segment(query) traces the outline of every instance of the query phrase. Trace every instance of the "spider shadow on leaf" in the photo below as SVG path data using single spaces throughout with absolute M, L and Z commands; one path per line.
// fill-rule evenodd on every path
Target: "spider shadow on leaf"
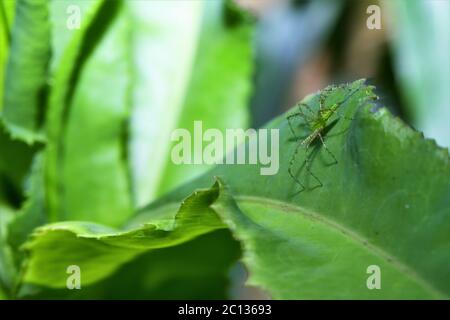
M 301 189 L 296 191 L 291 194 L 291 196 L 295 196 L 299 194 L 304 191 L 308 190 L 310 191 L 318 188 L 322 186 L 321 184 L 317 183 L 313 186 L 311 186 L 311 174 L 306 173 L 306 166 L 308 166 L 308 163 L 305 159 L 298 168 L 294 170 L 294 175 L 297 177 L 301 177 L 302 182 Z M 309 158 L 309 167 L 314 162 L 320 150 L 320 146 L 318 144 L 314 144 L 314 145 L 307 154 L 304 154 L 304 159 Z M 293 181 L 297 183 L 292 184 L 293 188 L 298 187 L 299 183 L 295 181 Z M 305 148 L 303 151 L 307 151 Z

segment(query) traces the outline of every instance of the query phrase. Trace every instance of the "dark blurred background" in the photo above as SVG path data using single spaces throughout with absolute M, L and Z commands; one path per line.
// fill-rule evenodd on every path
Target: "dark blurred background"
M 383 1 L 351 0 L 236 0 L 239 5 L 249 10 L 258 17 L 258 23 L 255 46 L 256 61 L 255 88 L 251 103 L 253 126 L 259 127 L 269 120 L 292 106 L 306 95 L 322 88 L 329 84 L 350 81 L 360 78 L 367 78 L 369 82 L 377 87 L 380 103 L 413 127 L 424 132 L 425 136 L 436 140 L 439 145 L 448 147 L 450 143 L 450 16 L 450 0 L 389 0 Z M 369 29 L 366 24 L 374 12 L 367 10 L 372 4 L 380 7 L 381 29 Z

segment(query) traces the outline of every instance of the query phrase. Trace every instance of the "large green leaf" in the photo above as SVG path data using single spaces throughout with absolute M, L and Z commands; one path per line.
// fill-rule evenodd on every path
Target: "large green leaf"
M 57 55 L 52 62 L 54 70 L 54 77 L 46 115 L 46 129 L 47 141 L 45 153 L 45 186 L 47 197 L 48 209 L 47 214 L 52 222 L 61 219 L 70 219 L 71 210 L 64 207 L 63 188 L 62 184 L 64 157 L 65 150 L 63 141 L 66 136 L 66 126 L 70 112 L 70 106 L 76 90 L 75 84 L 79 78 L 84 65 L 94 50 L 98 41 L 102 38 L 104 31 L 110 23 L 109 12 L 112 19 L 120 2 L 116 1 L 100 1 L 90 1 L 91 6 L 84 14 L 80 28 L 72 36 L 68 37 L 61 31 L 55 33 L 55 37 L 60 37 L 64 39 L 59 41 L 53 40 L 54 51 Z M 54 6 L 54 14 L 60 14 L 58 6 Z M 96 218 L 94 213 L 91 217 L 95 222 Z M 72 32 L 68 29 L 62 29 L 66 32 Z M 115 137 L 111 137 L 111 141 L 116 141 Z M 65 44 L 64 49 L 60 47 Z
M 52 45 L 53 51 L 52 66 L 59 81 L 55 84 L 51 99 L 48 127 L 49 141 L 47 169 L 48 174 L 47 185 L 49 189 L 51 220 L 83 220 L 115 225 L 121 224 L 132 212 L 131 197 L 123 146 L 129 105 L 128 89 L 130 85 L 130 77 L 129 66 L 131 59 L 128 46 L 130 33 L 129 16 L 125 11 L 121 14 L 122 1 L 113 1 L 107 2 L 99 0 L 83 1 L 52 1 L 51 12 L 53 30 Z M 80 29 L 73 29 L 66 27 L 69 9 L 77 9 L 74 18 L 80 18 Z M 82 196 L 85 201 L 78 201 Z M 92 174 L 86 175 L 87 170 Z
M 53 287 L 63 287 L 66 277 L 65 270 L 69 264 L 79 264 L 84 272 L 84 282 L 94 282 L 109 274 L 121 264 L 148 250 L 176 245 L 213 230 L 228 226 L 243 246 L 245 263 L 250 273 L 250 283 L 264 289 L 275 298 L 441 298 L 450 296 L 450 241 L 449 237 L 450 223 L 449 203 L 450 195 L 450 158 L 447 150 L 438 148 L 433 141 L 427 140 L 392 116 L 384 108 L 377 110 L 372 89 L 358 81 L 345 87 L 334 88 L 326 101 L 327 105 L 347 98 L 326 133 L 326 143 L 338 160 L 338 164 L 331 166 L 328 153 L 317 144 L 311 168 L 323 183 L 323 187 L 311 189 L 298 193 L 299 187 L 288 174 L 289 161 L 298 143 L 292 136 L 284 116 L 276 119 L 267 127 L 280 130 L 280 169 L 278 174 L 271 176 L 261 176 L 259 165 L 222 165 L 195 181 L 185 185 L 173 193 L 151 205 L 128 225 L 128 231 L 119 231 L 82 223 L 63 223 L 40 228 L 26 246 L 30 256 L 24 278 L 26 282 Z M 381 270 L 381 290 L 370 290 L 366 287 L 367 267 L 377 265 Z M 313 187 L 313 182 L 300 167 L 305 154 L 298 153 L 298 177 L 309 187 Z M 313 108 L 317 109 L 319 94 L 305 99 Z M 214 176 L 221 177 L 211 189 L 200 189 L 211 185 Z M 173 214 L 182 200 L 179 214 Z M 182 202 L 194 189 L 198 190 Z
M 26 244 L 26 248 L 31 254 L 24 272 L 24 282 L 56 288 L 65 286 L 67 277 L 66 270 L 69 265 L 78 265 L 83 273 L 83 284 L 86 285 L 101 279 L 115 271 L 119 266 L 147 250 L 165 248 L 185 242 L 203 234 L 226 227 L 209 207 L 217 195 L 217 188 L 197 192 L 183 202 L 176 217 L 176 205 L 169 204 L 160 208 L 157 213 L 153 212 L 146 223 L 126 231 L 120 231 L 92 223 L 74 222 L 62 222 L 38 228 L 32 239 Z M 42 264 L 48 264 L 46 269 L 41 268 Z M 54 247 L 55 241 L 59 246 Z
M 216 128 L 220 130 L 231 127 L 246 127 L 248 115 L 246 103 L 249 93 L 252 69 L 251 50 L 251 28 L 234 9 L 229 7 L 229 1 L 186 2 L 176 7 L 166 2 L 133 2 L 129 4 L 134 14 L 134 29 L 143 31 L 135 33 L 135 62 L 133 67 L 135 78 L 131 116 L 129 153 L 134 193 L 137 207 L 141 207 L 165 192 L 206 170 L 208 166 L 174 165 L 170 159 L 171 142 L 170 137 L 175 128 L 184 128 L 193 133 L 193 120 L 201 120 L 204 128 Z M 236 19 L 230 22 L 225 19 L 232 11 Z M 165 46 L 154 46 L 154 41 L 161 41 Z
M 59 195 L 61 204 L 59 208 L 59 220 L 80 220 L 96 222 L 114 226 L 122 224 L 132 213 L 131 195 L 124 149 L 129 103 L 128 91 L 131 76 L 129 72 L 131 60 L 127 44 L 131 31 L 126 14 L 119 14 L 119 7 L 104 12 L 111 21 L 109 27 L 104 34 L 100 34 L 97 45 L 83 63 L 83 69 L 80 74 L 78 83 L 75 87 L 66 116 L 62 142 L 59 146 L 61 156 L 58 171 L 61 175 L 58 181 L 61 187 Z M 118 42 L 124 44 L 117 47 Z
M 245 252 L 244 261 L 250 272 L 249 284 L 263 288 L 275 298 L 292 299 L 332 299 L 343 298 L 372 299 L 377 298 L 418 299 L 443 297 L 442 293 L 427 282 L 410 267 L 404 264 L 400 260 L 372 244 L 365 238 L 343 225 L 339 224 L 305 208 L 270 199 L 247 196 L 237 196 L 235 201 L 229 192 L 223 191 L 220 200 L 212 206 L 216 212 L 220 213 L 233 229 L 235 234 L 243 242 Z M 366 283 L 368 276 L 366 269 L 373 264 L 381 268 L 382 279 L 382 290 L 368 290 Z
M 448 150 L 438 148 L 434 142 L 427 140 L 390 115 L 386 109 L 374 110 L 375 105 L 369 99 L 374 98 L 371 89 L 363 87 L 344 105 L 346 117 L 356 117 L 352 121 L 341 118 L 327 135 L 327 145 L 340 162 L 334 166 L 327 165 L 332 161 L 322 147 L 312 162 L 312 169 L 323 183 L 323 187 L 295 194 L 299 187 L 288 175 L 287 168 L 296 143 L 291 142 L 288 126 L 284 119 L 275 120 L 271 125 L 281 129 L 280 158 L 280 172 L 275 176 L 259 176 L 257 166 L 237 166 L 219 167 L 213 174 L 222 176 L 236 197 L 241 213 L 225 216 L 247 247 L 246 260 L 252 274 L 251 281 L 265 288 L 276 298 L 400 298 L 449 296 L 450 226 L 449 198 L 450 192 L 450 168 Z M 380 266 L 383 276 L 382 289 L 370 291 L 365 286 L 366 268 L 373 264 Z M 269 242 L 260 243 L 265 236 L 274 237 L 273 246 L 269 246 Z M 298 175 L 304 181 L 308 182 L 303 170 Z M 316 106 L 316 101 L 313 97 L 309 102 Z M 357 81 L 351 87 L 360 86 Z M 310 187 L 315 182 L 310 179 Z
M 130 170 L 135 203 L 139 206 L 143 206 L 153 199 L 160 183 L 170 146 L 170 134 L 177 125 L 177 121 L 183 109 L 183 102 L 193 68 L 192 63 L 197 45 L 198 37 L 204 2 L 198 1 L 187 1 L 179 2 L 175 7 L 172 3 L 165 1 L 126 1 L 126 6 L 130 14 L 130 28 L 134 31 L 128 43 L 133 57 L 133 63 L 130 67 L 133 77 L 133 85 L 130 94 L 130 103 L 129 144 L 128 148 Z
M 141 120 L 144 130 L 161 133 L 157 126 L 167 129 L 163 121 L 155 122 L 156 116 L 144 117 L 154 108 L 160 116 L 162 108 L 168 115 L 168 122 L 176 118 L 177 112 L 170 112 L 171 108 L 177 105 L 176 95 L 179 90 L 184 91 L 185 81 L 182 71 L 190 66 L 190 50 L 195 48 L 196 25 L 195 21 L 200 9 L 200 2 L 187 2 L 175 10 L 164 2 L 124 1 L 101 1 L 92 6 L 90 19 L 84 18 L 84 26 L 76 36 L 66 36 L 60 30 L 57 36 L 63 39 L 54 42 L 57 47 L 68 42 L 68 47 L 62 56 L 56 72 L 57 81 L 51 96 L 48 123 L 49 144 L 47 148 L 47 185 L 51 220 L 84 220 L 118 226 L 132 214 L 132 194 L 140 194 L 140 188 L 135 185 L 134 173 L 129 174 L 128 161 L 141 170 L 139 174 L 144 177 L 148 172 L 158 172 L 154 161 L 152 168 L 137 166 L 133 152 L 135 129 L 139 132 L 138 139 L 145 139 L 136 151 L 143 152 L 151 151 L 156 157 L 161 153 L 157 145 L 162 139 L 150 138 L 138 129 Z M 55 15 L 61 13 L 61 5 L 54 6 Z M 171 55 L 166 54 L 167 48 L 171 48 Z M 81 196 L 87 201 L 78 201 Z M 182 24 L 177 16 L 184 19 Z M 85 189 L 88 184 L 92 190 Z M 128 139 L 131 147 L 129 152 Z M 186 44 L 190 49 L 186 51 Z
M 200 43 L 195 61 L 192 66 L 204 5 L 200 2 L 187 2 L 174 9 L 173 5 L 160 1 L 108 2 L 99 8 L 90 1 L 91 7 L 98 10 L 95 17 L 85 18 L 84 27 L 75 35 L 69 36 L 64 34 L 74 31 L 59 27 L 63 22 L 57 19 L 66 4 L 53 5 L 56 61 L 60 61 L 60 68 L 56 68 L 55 85 L 51 95 L 48 115 L 47 184 L 51 220 L 82 220 L 118 226 L 131 215 L 133 206 L 143 206 L 156 195 L 171 188 L 185 179 L 204 171 L 205 167 L 187 165 L 175 167 L 170 160 L 170 132 L 176 127 L 192 128 L 192 119 L 203 120 L 205 128 L 244 127 L 246 122 L 246 99 L 248 95 L 251 72 L 250 27 L 236 16 L 237 21 L 227 22 L 226 15 L 229 9 L 221 0 L 205 5 Z M 219 74 L 220 81 L 209 82 L 209 76 Z M 213 102 L 217 106 L 214 112 L 205 112 Z M 80 49 L 76 46 L 82 39 L 84 44 Z M 65 55 L 60 53 L 66 43 Z M 228 90 L 234 90 L 235 94 L 230 96 Z M 67 68 L 75 63 L 77 68 Z M 79 201 L 80 195 L 86 201 Z M 224 50 L 225 46 L 234 50 Z
M 47 67 L 50 56 L 50 26 L 48 18 L 48 4 L 46 0 L 21 0 L 17 2 L 14 24 L 11 32 L 12 38 L 5 78 L 5 86 L 2 116 L 3 123 L 12 135 L 28 143 L 43 139 L 40 131 L 41 127 L 42 113 L 45 103 L 45 93 L 47 82 Z
M 229 271 L 231 264 L 238 259 L 240 250 L 238 242 L 233 240 L 229 230 L 218 230 L 176 246 L 149 251 L 122 266 L 110 276 L 93 285 L 83 286 L 83 273 L 81 274 L 82 290 L 52 289 L 45 287 L 27 284 L 21 288 L 21 297 L 29 299 L 176 299 L 224 299 L 230 296 L 230 286 Z

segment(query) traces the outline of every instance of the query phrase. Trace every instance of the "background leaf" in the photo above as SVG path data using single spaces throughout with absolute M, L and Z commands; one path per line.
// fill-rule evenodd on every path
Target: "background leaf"
M 45 287 L 27 284 L 22 287 L 21 292 L 24 298 L 41 299 L 174 299 L 227 299 L 230 295 L 230 281 L 229 271 L 231 264 L 239 258 L 240 250 L 238 242 L 234 241 L 228 230 L 219 230 L 204 235 L 176 246 L 149 251 L 137 257 L 130 262 L 125 264 L 110 276 L 92 285 L 84 286 L 82 290 L 52 289 Z M 179 268 L 181 262 L 184 268 Z
M 65 55 L 65 51 L 69 49 L 74 50 L 73 46 L 70 48 L 72 41 L 89 26 L 90 18 L 99 8 L 103 0 L 58 0 L 49 2 L 50 11 L 51 35 L 52 35 L 51 40 L 52 53 L 50 67 L 53 72 L 58 68 L 64 68 L 64 65 L 60 65 L 61 61 Z M 74 28 L 74 25 L 69 28 L 68 24 L 76 21 L 70 19 L 80 18 L 80 29 Z M 77 11 L 72 10 L 77 8 Z
M 11 28 L 14 16 L 15 6 L 15 0 L 8 1 L 3 1 L 0 5 L 0 112 L 3 107 L 3 94 L 4 86 L 5 68 L 9 50 L 11 33 Z
M 97 10 L 98 4 L 91 4 L 89 19 L 84 18 L 83 28 L 74 36 L 63 35 L 75 31 L 64 28 L 55 30 L 63 21 L 55 21 L 54 50 L 61 66 L 56 72 L 55 88 L 51 94 L 47 128 L 49 140 L 46 159 L 48 197 L 51 220 L 85 220 L 118 227 L 132 215 L 133 208 L 145 205 L 157 195 L 169 190 L 182 181 L 206 170 L 204 166 L 174 166 L 170 160 L 170 134 L 175 127 L 186 127 L 192 130 L 191 119 L 203 120 L 206 128 L 213 126 L 223 130 L 228 126 L 241 127 L 246 123 L 246 100 L 249 93 L 251 71 L 250 26 L 237 11 L 218 1 L 207 4 L 197 1 L 188 1 L 174 11 L 172 4 L 162 1 L 116 1 L 102 4 Z M 53 5 L 53 15 L 61 16 L 63 4 Z M 226 21 L 227 10 L 235 10 L 235 21 Z M 218 105 L 214 112 L 204 113 L 212 103 Z M 201 26 L 200 44 L 195 57 L 195 47 Z M 211 84 L 209 77 L 220 73 L 220 77 Z M 62 56 L 60 46 L 65 43 L 68 47 Z M 76 62 L 78 66 L 72 70 L 66 66 Z M 83 39 L 84 45 L 80 48 L 79 44 Z M 167 47 L 173 48 L 167 55 Z M 229 90 L 235 91 L 233 95 L 228 94 Z M 79 201 L 81 195 L 86 201 Z M 225 51 L 224 47 L 234 48 Z
M 126 1 L 130 14 L 130 23 L 134 32 L 131 45 L 133 64 L 130 69 L 133 74 L 133 86 L 130 95 L 131 100 L 129 134 L 129 144 L 128 148 L 133 192 L 136 205 L 141 206 L 148 203 L 156 194 L 162 175 L 170 145 L 169 140 L 170 134 L 177 124 L 177 120 L 182 111 L 184 98 L 193 68 L 192 64 L 195 54 L 204 2 L 198 1 L 181 2 L 176 6 L 166 1 Z
M 4 150 L 1 155 L 0 160 L 0 190 L 2 190 L 0 197 L 9 207 L 17 208 L 20 206 L 23 199 L 23 191 L 24 181 L 28 173 L 36 147 L 29 148 L 26 143 L 16 140 L 12 140 L 9 134 L 2 128 L 0 128 L 0 150 Z
M 75 222 L 62 222 L 42 227 L 37 230 L 32 240 L 27 242 L 26 247 L 31 254 L 24 271 L 24 282 L 56 288 L 64 287 L 67 279 L 66 268 L 71 265 L 78 265 L 83 272 L 83 284 L 87 285 L 105 277 L 114 271 L 122 264 L 148 250 L 169 247 L 185 242 L 203 234 L 225 227 L 220 221 L 212 210 L 208 208 L 217 195 L 217 187 L 207 190 L 197 192 L 183 203 L 175 217 L 173 204 L 168 204 L 158 210 L 159 217 L 152 214 L 153 219 L 142 225 L 132 228 L 128 231 L 119 231 L 91 223 Z M 52 249 L 56 240 L 59 244 L 57 248 Z M 42 264 L 48 264 L 48 268 L 42 269 Z
M 448 89 L 450 85 L 450 62 L 448 58 L 450 33 L 450 3 L 446 1 L 437 1 L 400 0 L 384 2 L 388 9 L 390 22 L 393 26 L 391 37 L 397 75 L 402 91 L 402 96 L 409 107 L 409 112 L 415 126 L 420 130 L 424 132 L 425 136 L 436 139 L 438 144 L 445 147 L 450 146 L 450 129 L 449 125 L 450 113 L 450 93 Z
M 243 12 L 234 7 L 230 1 L 207 1 L 205 6 L 199 42 L 188 89 L 184 98 L 182 111 L 177 121 L 177 128 L 185 128 L 194 136 L 194 121 L 201 121 L 203 131 L 212 128 L 219 130 L 224 133 L 227 128 L 247 128 L 249 123 L 249 115 L 248 104 L 252 85 L 250 81 L 253 73 L 253 62 L 252 39 L 254 26 L 249 20 L 250 18 Z M 193 178 L 206 171 L 210 166 L 203 164 L 181 164 L 175 165 L 171 159 L 171 154 L 168 152 L 164 171 L 158 187 L 157 195 L 161 195 L 188 180 Z M 171 143 L 172 149 L 175 143 Z M 194 151 L 192 157 L 196 156 Z
M 216 128 L 220 130 L 232 127 L 246 127 L 248 123 L 248 109 L 246 105 L 251 85 L 252 67 L 251 35 L 252 27 L 236 9 L 230 6 L 230 1 L 211 1 L 203 2 L 191 1 L 185 4 L 188 8 L 179 7 L 175 11 L 170 3 L 148 2 L 139 10 L 140 2 L 132 2 L 131 6 L 140 12 L 133 20 L 137 28 L 147 29 L 152 40 L 142 41 L 136 65 L 136 83 L 133 96 L 133 106 L 131 110 L 130 145 L 129 151 L 136 205 L 140 207 L 185 181 L 205 171 L 208 165 L 174 165 L 170 159 L 171 142 L 170 135 L 175 128 L 184 128 L 193 133 L 193 120 L 202 121 L 204 128 Z M 182 11 L 182 23 L 173 18 L 177 11 Z M 165 47 L 154 47 L 155 38 L 165 43 Z M 157 12 L 158 18 L 154 19 L 150 11 L 143 21 L 145 10 Z M 159 37 L 152 29 L 165 30 Z M 234 20 L 227 22 L 227 15 L 234 14 Z M 198 45 L 195 51 L 191 46 L 198 41 Z M 191 38 L 189 46 L 184 42 Z M 194 19 L 188 25 L 187 19 Z M 183 45 L 183 49 L 175 48 Z M 148 58 L 138 58 L 142 55 Z M 179 27 L 184 30 L 176 31 Z M 136 40 L 140 39 L 138 34 Z
M 110 20 L 104 21 L 103 17 L 108 17 L 108 10 L 113 18 L 120 2 L 116 1 L 105 2 L 97 0 L 83 16 L 81 28 L 72 36 L 65 49 L 55 48 L 55 52 L 63 50 L 58 67 L 54 70 L 54 79 L 46 114 L 46 126 L 47 142 L 45 150 L 45 178 L 44 182 L 47 195 L 47 211 L 50 221 L 56 221 L 63 218 L 69 218 L 73 213 L 70 208 L 64 208 L 63 188 L 62 184 L 64 159 L 64 140 L 66 133 L 66 128 L 71 102 L 76 89 L 75 85 L 80 76 L 84 64 L 94 49 L 97 42 L 101 37 Z M 94 213 L 91 219 L 95 219 Z M 120 215 L 117 219 L 121 219 Z
M 165 183 L 166 191 L 181 180 L 172 177 L 168 183 L 151 179 L 143 180 L 144 187 L 137 184 L 136 179 L 146 178 L 147 173 L 159 175 L 165 170 L 157 170 L 154 160 L 138 168 L 140 153 L 150 153 L 161 160 L 160 165 L 165 168 L 168 155 L 162 149 L 169 150 L 169 134 L 178 121 L 188 121 L 189 117 L 201 116 L 211 102 L 217 99 L 223 101 L 210 120 L 209 125 L 241 124 L 246 121 L 245 102 L 251 77 L 250 27 L 235 9 L 230 21 L 228 5 L 220 0 L 206 6 L 200 1 L 188 1 L 175 10 L 164 1 L 63 1 L 41 3 L 43 14 L 35 25 L 43 25 L 50 35 L 45 44 L 51 53 L 45 66 L 45 82 L 49 81 L 49 92 L 43 92 L 42 101 L 26 110 L 33 112 L 40 109 L 38 122 L 39 140 L 45 142 L 43 151 L 35 157 L 34 169 L 29 175 L 26 185 L 26 201 L 21 189 L 25 173 L 29 169 L 33 155 L 41 145 L 25 150 L 31 154 L 23 158 L 24 170 L 14 181 L 20 194 L 15 204 L 18 210 L 2 237 L 5 244 L 14 251 L 12 259 L 15 266 L 21 266 L 24 255 L 18 250 L 34 228 L 45 223 L 66 220 L 82 220 L 114 227 L 122 225 L 134 212 L 134 206 L 156 196 L 145 188 L 149 185 L 157 186 L 158 194 L 164 191 L 157 185 Z M 228 233 L 219 232 L 213 239 L 229 254 L 216 261 L 215 271 L 199 269 L 197 273 L 183 273 L 163 276 L 174 285 L 177 281 L 192 282 L 197 278 L 211 273 L 210 285 L 192 292 L 193 297 L 208 293 L 212 296 L 225 297 L 227 281 L 226 271 L 236 258 L 237 246 Z M 130 259 L 130 255 L 119 253 L 120 258 L 115 254 L 99 253 L 99 257 L 109 257 L 115 261 L 110 268 L 99 272 L 96 281 L 115 272 L 119 266 Z M 67 25 L 69 4 L 77 6 L 81 9 L 81 25 L 79 29 L 70 29 Z M 142 294 L 164 294 L 161 287 L 146 284 L 142 289 Z M 221 80 L 211 87 L 204 74 L 222 73 Z M 22 287 L 22 293 L 31 294 L 42 292 L 42 288 L 29 284 Z M 198 252 L 209 252 L 212 244 L 195 241 Z M 163 255 L 155 255 L 161 258 L 159 270 L 163 270 L 171 265 L 171 260 Z M 155 121 L 163 109 L 171 126 L 164 126 L 165 121 Z M 94 289 L 104 292 L 112 284 L 106 280 Z M 196 45 L 200 27 L 202 28 L 201 46 L 196 58 Z M 227 46 L 236 48 L 234 54 L 224 54 L 220 51 Z M 29 27 L 31 17 L 27 16 L 22 19 L 22 28 Z M 8 158 L 4 158 L 5 168 L 13 175 Z M 11 156 L 16 155 L 10 145 L 3 145 L 2 150 L 10 150 Z M 229 89 L 237 90 L 232 99 L 227 99 Z M 149 269 L 142 265 L 140 277 L 144 277 Z M 226 70 L 232 67 L 239 71 L 236 76 Z M 14 37 L 24 47 L 26 38 Z M 30 14 L 31 8 L 25 0 L 22 4 Z M 38 140 L 30 133 L 27 142 Z M 158 135 L 147 139 L 145 132 Z M 190 261 L 194 270 L 195 261 L 190 257 L 185 258 Z M 15 276 L 11 276 L 10 282 L 21 281 Z M 173 55 L 167 55 L 167 46 L 171 47 Z M 17 102 L 13 102 L 9 110 L 15 110 Z M 186 92 L 188 87 L 196 93 L 191 95 Z M 216 42 L 213 31 L 220 35 Z M 193 174 L 192 167 L 184 170 Z M 213 99 L 206 97 L 214 92 Z M 39 131 L 45 123 L 45 131 Z
M 98 30 L 96 22 L 92 27 L 98 34 L 97 45 L 84 60 L 78 83 L 74 89 L 65 118 L 62 142 L 58 147 L 60 156 L 58 168 L 61 206 L 59 212 L 59 220 L 81 220 L 102 223 L 113 226 L 121 225 L 133 213 L 125 152 L 126 131 L 129 103 L 128 91 L 130 80 L 129 68 L 131 63 L 127 45 L 116 46 L 127 41 L 130 36 L 130 31 L 126 14 L 119 14 L 119 7 L 109 6 L 108 11 L 101 11 L 102 15 L 98 17 L 105 25 L 106 13 L 111 21 L 105 35 Z M 87 171 L 93 172 L 86 176 Z M 80 202 L 80 196 L 85 200 Z
M 48 2 L 43 0 L 37 1 L 21 0 L 17 3 L 10 50 L 5 77 L 5 86 L 2 119 L 5 126 L 11 135 L 29 143 L 43 139 L 40 130 L 42 118 L 42 109 L 45 104 L 45 93 L 47 81 L 47 66 L 50 55 L 50 26 L 48 20 Z M 22 79 L 17 81 L 14 79 Z
M 7 225 L 13 216 L 13 211 L 2 203 L 0 198 L 0 299 L 6 299 L 11 291 L 14 284 L 13 281 L 16 276 L 16 269 L 14 265 L 13 254 L 10 247 L 7 243 Z

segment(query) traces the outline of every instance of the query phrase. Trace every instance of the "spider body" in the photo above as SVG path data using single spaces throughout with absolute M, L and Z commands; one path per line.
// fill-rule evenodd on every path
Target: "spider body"
M 290 115 L 287 118 L 290 129 L 297 141 L 300 141 L 296 147 L 289 163 L 288 173 L 295 182 L 301 186 L 300 192 L 304 191 L 306 188 L 302 182 L 297 178 L 293 171 L 293 168 L 298 151 L 302 147 L 305 149 L 306 155 L 305 159 L 303 163 L 307 171 L 318 183 L 317 187 L 322 187 L 323 185 L 317 176 L 310 170 L 311 164 L 311 157 L 308 153 L 309 147 L 318 139 L 319 139 L 323 147 L 332 158 L 335 161 L 329 165 L 337 164 L 338 162 L 334 154 L 330 151 L 325 143 L 324 136 L 326 132 L 326 128 L 330 125 L 332 116 L 336 113 L 340 106 L 351 96 L 358 90 L 355 90 L 351 93 L 343 100 L 328 107 L 325 107 L 325 101 L 329 94 L 335 87 L 329 87 L 323 90 L 319 98 L 319 107 L 317 111 L 313 111 L 309 105 L 305 103 L 298 103 L 298 112 Z M 291 119 L 298 117 L 304 119 L 302 124 L 307 130 L 308 134 L 306 137 L 302 138 L 297 137 L 291 123 Z
M 308 145 L 315 141 L 317 137 L 321 136 L 323 132 L 329 123 L 328 123 L 333 114 L 335 113 L 339 106 L 337 103 L 328 108 L 323 108 L 319 109 L 316 115 L 316 118 L 312 119 L 309 123 L 307 123 L 311 132 L 301 143 L 303 145 Z

